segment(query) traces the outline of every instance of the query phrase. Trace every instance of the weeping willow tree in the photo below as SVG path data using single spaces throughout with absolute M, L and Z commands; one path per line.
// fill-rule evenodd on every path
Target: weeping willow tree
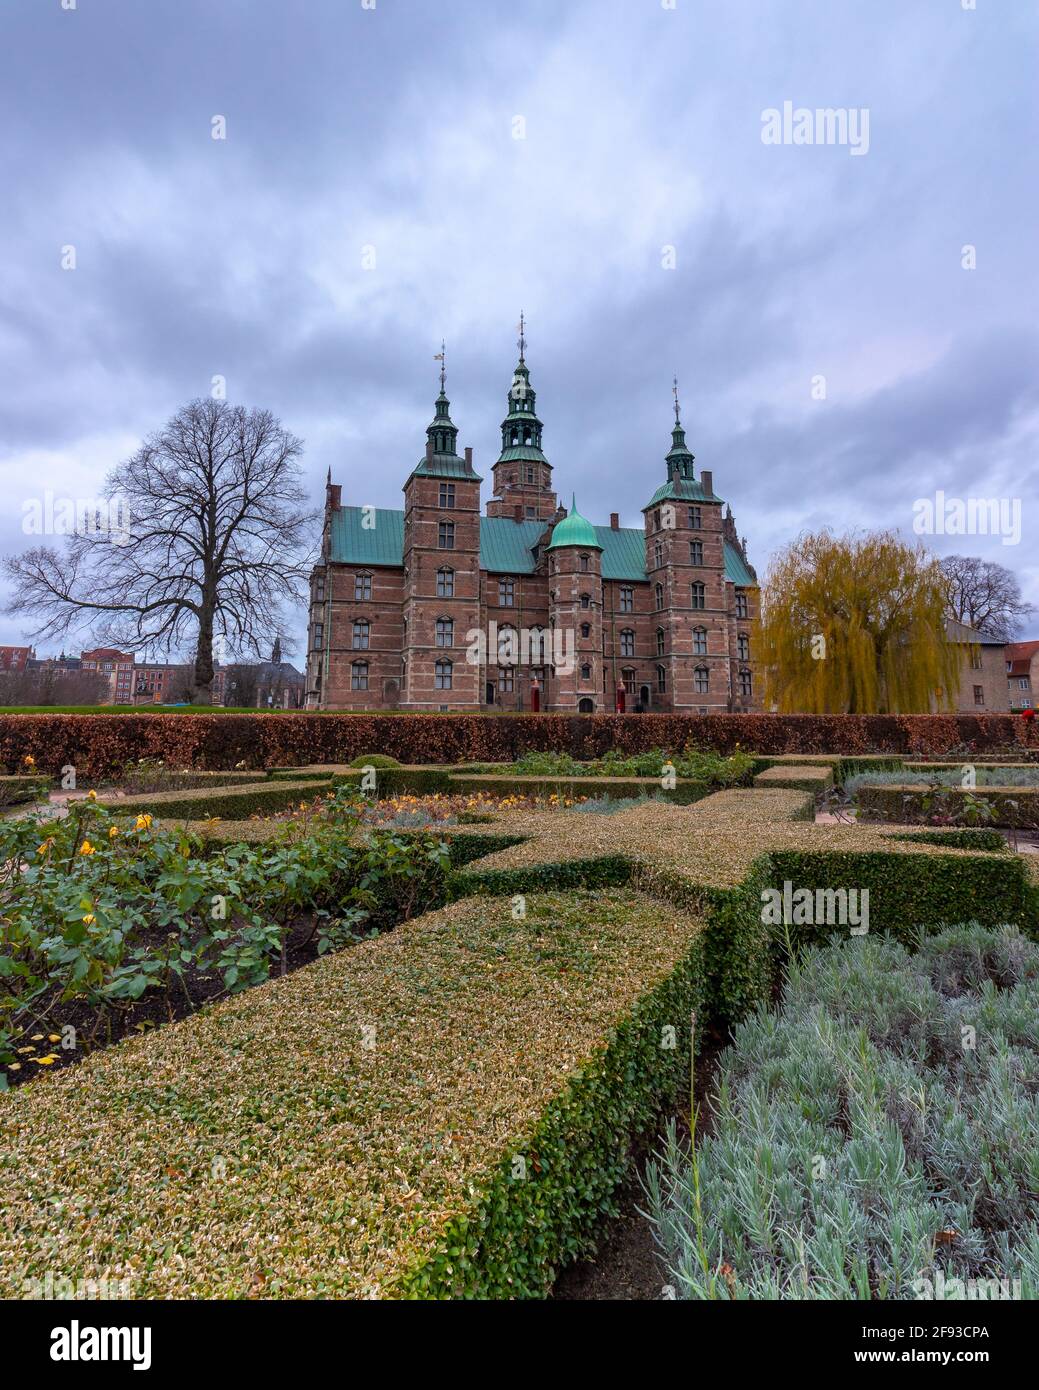
M 960 654 L 946 634 L 947 585 L 937 560 L 922 548 L 907 544 L 892 532 L 838 537 L 825 532 L 802 535 L 771 560 L 762 598 L 756 653 L 765 674 L 765 704 L 782 712 L 829 713 L 914 713 L 952 707 L 959 681 Z

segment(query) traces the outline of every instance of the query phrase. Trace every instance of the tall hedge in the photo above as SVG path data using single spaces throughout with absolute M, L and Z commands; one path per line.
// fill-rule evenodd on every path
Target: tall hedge
M 511 760 L 529 751 L 564 751 L 581 760 L 599 757 L 611 749 L 632 752 L 694 744 L 728 754 L 738 745 L 760 753 L 928 754 L 1018 752 L 1039 746 L 1039 732 L 1030 721 L 1007 715 L 766 715 L 482 715 L 257 713 L 258 714 L 170 714 L 0 715 L 0 771 L 21 772 L 26 754 L 35 757 L 38 768 L 55 774 L 71 763 L 81 778 L 100 778 L 139 758 L 162 758 L 171 767 L 215 769 L 297 766 L 309 763 L 342 763 L 376 750 L 408 764 Z

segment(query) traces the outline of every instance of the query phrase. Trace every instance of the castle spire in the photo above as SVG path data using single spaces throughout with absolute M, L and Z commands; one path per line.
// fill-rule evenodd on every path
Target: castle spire
M 548 463 L 541 449 L 543 425 L 536 413 L 536 394 L 530 382 L 530 375 L 525 358 L 527 343 L 525 332 L 525 316 L 521 311 L 518 338 L 519 358 L 508 393 L 508 412 L 502 423 L 502 447 L 498 462 Z
M 427 443 L 426 452 L 415 471 L 424 475 L 463 477 L 471 480 L 477 476 L 469 465 L 464 463 L 457 453 L 457 441 L 458 431 L 450 416 L 450 403 L 446 393 L 446 348 L 442 341 L 440 353 L 434 355 L 434 360 L 440 363 L 440 390 L 435 402 L 434 418 L 426 429 Z
M 694 457 L 687 445 L 684 430 L 681 424 L 677 374 L 673 378 L 672 392 L 675 424 L 672 430 L 672 446 L 666 457 L 669 480 L 690 479 L 694 477 Z

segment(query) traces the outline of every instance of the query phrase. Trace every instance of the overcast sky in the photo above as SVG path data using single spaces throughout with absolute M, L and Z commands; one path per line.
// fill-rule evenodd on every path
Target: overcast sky
M 0 479 L 0 551 L 24 548 L 23 502 L 43 496 L 94 497 L 106 472 L 182 404 L 225 376 L 229 400 L 272 409 L 305 443 L 305 472 L 316 504 L 329 466 L 346 502 L 399 508 L 403 480 L 420 456 L 436 390 L 435 352 L 446 338 L 452 415 L 488 487 L 514 362 L 517 315 L 527 313 L 529 363 L 558 492 L 600 523 L 615 509 L 630 526 L 664 475 L 676 371 L 690 447 L 731 506 L 761 574 L 771 552 L 805 527 L 895 526 L 912 535 L 915 500 L 935 496 L 1021 499 L 1021 542 L 983 536 L 928 538 L 943 553 L 977 553 L 1011 566 L 1039 604 L 1037 200 L 1036 6 L 964 0 L 366 0 L 74 0 L 0 2 Z M 861 153 L 847 144 L 765 144 L 762 113 L 785 103 L 850 111 Z M 0 617 L 0 643 L 22 640 L 21 624 Z M 61 268 L 65 246 L 75 246 L 76 269 Z M 214 117 L 225 118 L 226 140 L 212 139 Z

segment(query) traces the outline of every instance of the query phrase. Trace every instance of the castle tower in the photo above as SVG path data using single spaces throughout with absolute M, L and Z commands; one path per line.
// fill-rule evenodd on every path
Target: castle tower
M 602 549 L 593 526 L 578 512 L 575 497 L 569 514 L 555 525 L 547 548 L 550 626 L 555 664 L 548 696 L 547 709 L 569 712 L 602 712 L 605 708 L 603 684 L 603 595 L 601 569 Z
M 552 487 L 552 469 L 542 450 L 542 423 L 536 413 L 536 396 L 525 360 L 525 320 L 521 313 L 519 345 L 520 356 L 508 394 L 508 412 L 501 425 L 502 445 L 499 457 L 493 468 L 493 498 L 487 503 L 487 516 L 506 517 L 518 520 L 550 519 L 557 511 L 557 499 Z
M 680 713 L 719 712 L 730 708 L 730 644 L 723 537 L 722 500 L 714 494 L 712 474 L 703 470 L 698 482 L 681 422 L 676 379 L 673 389 L 675 418 L 671 448 L 666 456 L 667 478 L 643 510 L 645 519 L 646 571 L 650 587 L 650 643 L 654 675 L 651 708 L 673 710 Z
M 458 431 L 450 417 L 442 344 L 440 382 L 434 417 L 427 429 L 426 452 L 404 485 L 403 552 L 404 578 L 401 706 L 416 709 L 471 709 L 480 706 L 482 666 L 467 660 L 468 633 L 480 628 L 480 478 L 473 470 L 471 448 L 459 458 L 456 447 Z

